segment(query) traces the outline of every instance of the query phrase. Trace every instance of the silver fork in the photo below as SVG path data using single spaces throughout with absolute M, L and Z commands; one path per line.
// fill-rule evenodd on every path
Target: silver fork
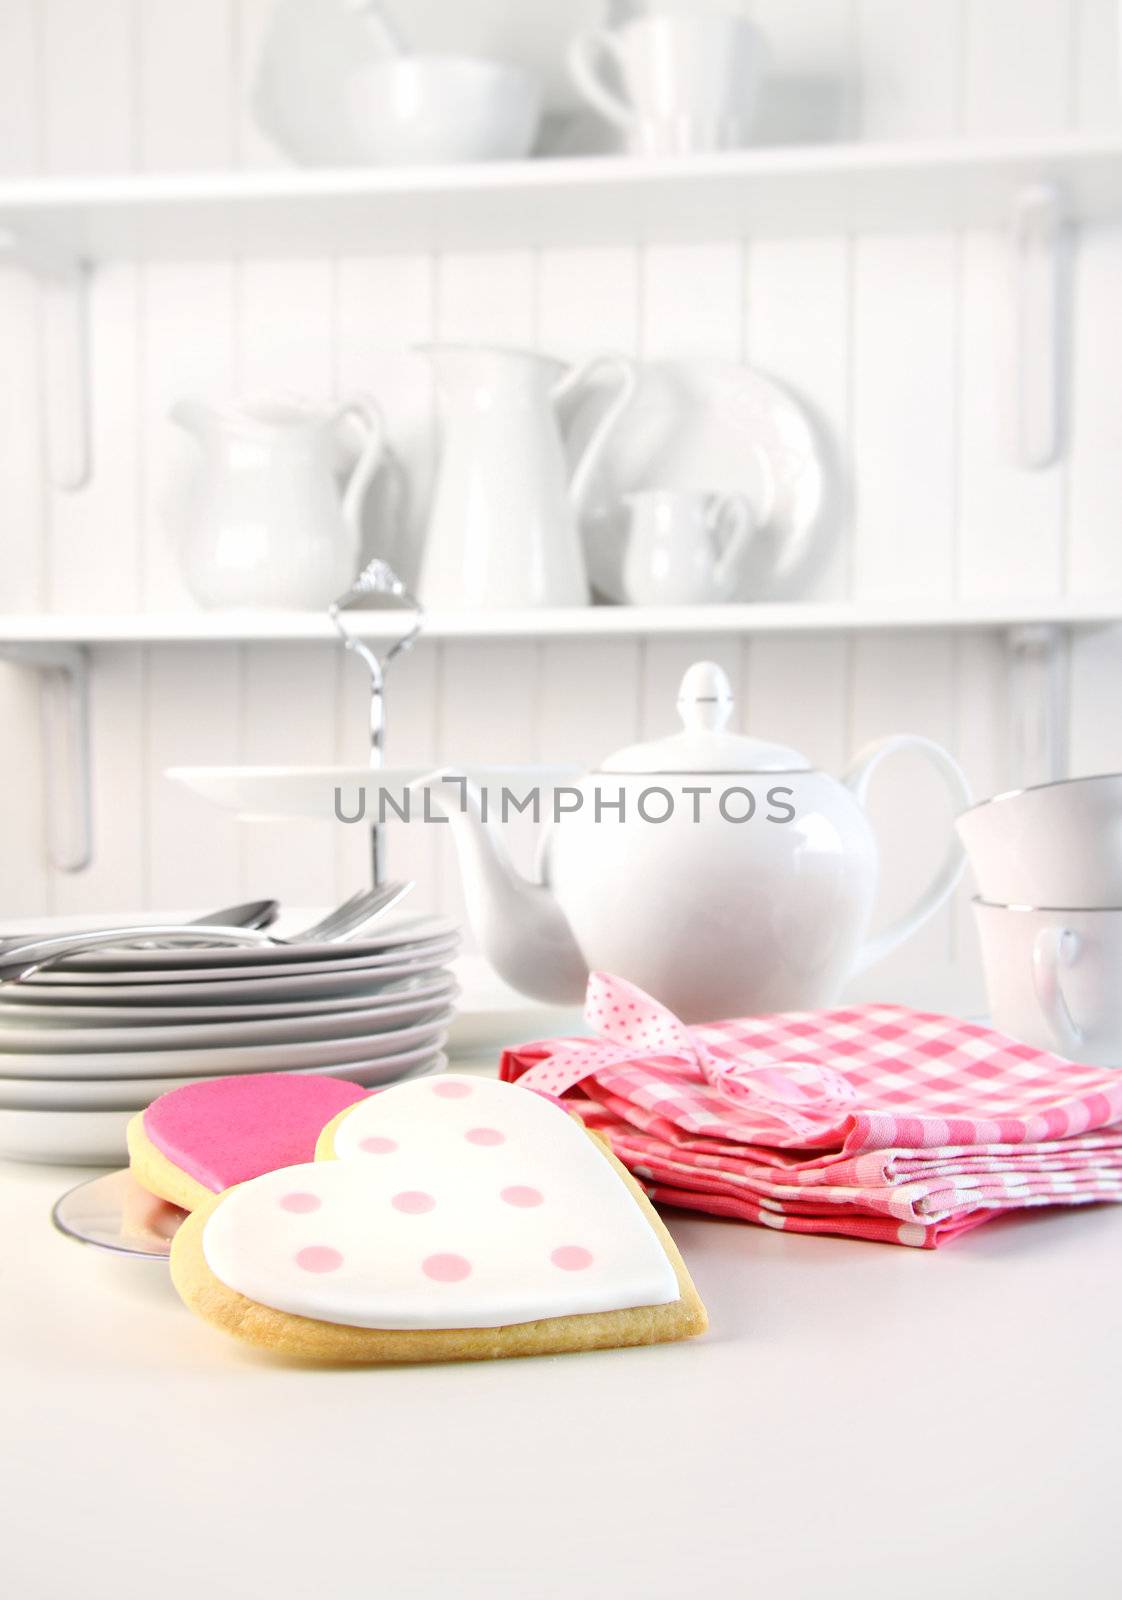
M 88 931 L 29 942 L 0 952 L 0 984 L 20 981 L 45 966 L 65 958 L 108 947 L 125 947 L 157 940 L 162 944 L 206 946 L 214 945 L 281 946 L 339 943 L 354 935 L 399 902 L 413 887 L 412 882 L 383 885 L 357 894 L 311 926 L 282 939 L 258 929 L 195 924 L 153 924 Z

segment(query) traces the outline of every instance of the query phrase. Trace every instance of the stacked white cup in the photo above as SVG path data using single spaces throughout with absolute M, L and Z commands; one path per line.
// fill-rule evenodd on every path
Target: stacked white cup
M 998 1028 L 1029 1044 L 1095 1065 L 1122 1066 L 1122 773 L 1061 781 L 999 795 L 964 812 L 956 823 L 981 892 L 974 902 L 992 1019 Z

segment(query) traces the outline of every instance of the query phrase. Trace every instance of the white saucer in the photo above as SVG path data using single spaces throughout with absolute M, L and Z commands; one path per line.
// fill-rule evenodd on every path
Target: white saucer
M 51 992 L 50 1001 L 9 1003 L 0 1006 L 0 1035 L 6 1024 L 34 1026 L 39 1023 L 53 1027 L 110 1026 L 124 1023 L 133 1026 L 185 1024 L 326 1015 L 367 1010 L 391 1010 L 405 1003 L 446 1001 L 455 991 L 455 981 L 448 969 L 438 968 L 419 977 L 401 980 L 352 995 L 260 1003 L 239 999 L 213 1005 L 176 1003 L 146 1004 L 139 1000 L 130 1004 L 112 1004 L 118 991 L 105 987 L 98 988 L 99 1003 L 73 1003 L 69 990 Z M 149 995 L 154 986 L 145 986 L 145 1000 Z
M 161 1025 L 95 1026 L 59 1026 L 57 1018 L 23 1027 L 7 1013 L 0 1013 L 0 1075 L 9 1056 L 16 1051 L 34 1055 L 114 1052 L 206 1050 L 303 1043 L 360 1037 L 371 1039 L 434 1022 L 446 1015 L 455 994 L 453 990 L 440 997 L 402 1002 L 393 1006 L 270 1019 L 242 1019 L 231 1012 L 224 1021 Z
M 180 1077 L 97 1079 L 58 1079 L 0 1078 L 0 1110 L 31 1110 L 55 1114 L 59 1112 L 141 1108 L 161 1095 L 194 1082 L 205 1081 L 206 1075 L 187 1075 Z M 366 1061 L 294 1069 L 296 1075 L 316 1075 L 369 1085 L 376 1085 L 431 1062 L 439 1051 L 433 1043 L 427 1043 L 396 1055 Z
M 101 1001 L 192 1004 L 196 1002 L 238 1004 L 245 1000 L 316 999 L 322 996 L 341 998 L 378 994 L 383 986 L 403 979 L 427 977 L 442 969 L 459 947 L 454 939 L 413 960 L 394 961 L 378 967 L 340 963 L 303 971 L 243 975 L 200 968 L 170 979 L 161 973 L 133 974 L 80 974 L 81 982 L 67 981 L 64 974 L 41 973 L 0 990 L 0 1002 L 18 1006 L 24 997 L 34 1002 L 97 1004 Z
M 243 1047 L 216 1046 L 208 1049 L 145 1050 L 49 1053 L 0 1053 L 0 1077 L 51 1079 L 172 1077 L 204 1077 L 262 1071 L 276 1071 L 371 1061 L 427 1044 L 437 1049 L 443 1042 L 455 1009 L 450 1007 L 427 1022 L 384 1035 Z
M 129 1119 L 144 1106 L 139 1103 L 131 1109 L 80 1111 L 0 1110 L 0 1158 L 16 1161 L 115 1167 L 127 1159 L 125 1132 Z M 405 1076 L 422 1076 L 444 1070 L 447 1064 L 444 1055 L 429 1053 L 427 1059 L 419 1057 L 411 1069 L 399 1063 L 389 1078 L 391 1082 Z M 372 1076 L 350 1080 L 372 1086 L 381 1086 L 388 1080 Z M 374 1064 L 384 1069 L 389 1063 Z
M 196 969 L 230 970 L 231 974 L 283 972 L 296 966 L 313 969 L 339 962 L 374 965 L 424 952 L 430 946 L 456 938 L 459 930 L 449 919 L 435 916 L 416 916 L 387 922 L 366 936 L 334 942 L 239 946 L 118 947 L 69 957 L 63 974 L 162 972 L 168 974 L 187 974 Z M 73 923 L 59 918 L 53 926 L 43 926 L 41 936 L 74 931 Z M 59 976 L 59 968 L 47 968 L 32 981 Z

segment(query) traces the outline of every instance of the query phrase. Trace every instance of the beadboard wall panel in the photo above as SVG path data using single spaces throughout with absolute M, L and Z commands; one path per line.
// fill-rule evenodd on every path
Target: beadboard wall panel
M 1116 590 L 1122 582 L 1122 537 L 1118 536 L 1122 500 L 1122 406 L 1119 402 L 1119 376 L 1122 366 L 1122 227 L 1112 226 L 1096 230 L 1081 241 L 1076 260 L 1074 293 L 1077 310 L 1074 331 L 1069 468 L 1070 478 L 1068 583 L 1074 595 Z
M 1122 586 L 1117 520 L 1122 454 L 1116 399 L 1122 230 L 1097 229 L 1073 241 L 1074 321 L 1064 451 L 1054 467 L 1026 474 L 1012 462 L 1009 258 L 1001 233 L 909 238 L 724 239 L 686 248 L 559 250 L 335 260 L 112 264 L 97 271 L 92 302 L 94 478 L 74 495 L 43 487 L 41 291 L 20 271 L 0 268 L 0 574 L 4 609 L 173 609 L 191 604 L 177 561 L 174 510 L 195 446 L 166 416 L 175 398 L 285 388 L 326 396 L 368 391 L 378 398 L 411 489 L 399 534 L 399 478 L 387 473 L 372 501 L 367 536 L 413 578 L 436 449 L 430 365 L 409 347 L 436 337 L 532 344 L 570 361 L 610 348 L 641 358 L 748 359 L 799 393 L 822 426 L 838 491 L 830 539 L 798 581 L 801 595 L 985 598 L 1010 589 L 1087 595 Z M 0 881 L 4 915 L 221 902 L 264 892 L 304 901 L 349 893 L 369 870 L 366 828 L 310 824 L 247 825 L 194 797 L 162 775 L 171 763 L 364 761 L 369 687 L 362 664 L 327 646 L 257 645 L 110 647 L 93 652 L 95 866 L 72 878 L 45 867 L 36 678 L 0 664 Z M 691 659 L 712 655 L 731 673 L 744 724 L 839 772 L 863 740 L 899 729 L 925 733 L 956 750 L 980 794 L 1003 786 L 1010 774 L 1008 657 L 1001 637 L 894 634 L 862 637 L 424 643 L 392 669 L 387 757 L 418 766 L 449 759 L 594 763 L 610 748 L 673 728 L 676 682 Z M 770 36 L 776 70 L 761 122 L 767 138 L 920 138 L 1118 127 L 1115 0 L 754 0 L 744 8 Z M 247 99 L 269 0 L 10 0 L 0 14 L 0 171 L 79 172 L 275 166 L 283 160 L 254 126 Z M 871 806 L 885 845 L 879 922 L 900 912 L 934 869 L 949 813 L 932 773 L 905 757 L 877 777 Z M 966 886 L 951 909 L 855 989 L 937 1004 L 981 1004 Z M 1073 771 L 1122 764 L 1119 634 L 1105 631 L 1073 642 L 1070 679 Z M 599 10 L 464 0 L 451 19 L 457 36 L 559 61 L 559 39 Z M 390 825 L 391 868 L 417 880 L 416 907 L 463 909 L 447 829 Z M 441 7 L 388 8 L 432 45 Z M 563 110 L 575 102 L 555 64 L 550 103 Z M 510 829 L 520 862 L 532 859 L 531 829 Z M 616 19 L 641 7 L 612 0 Z
M 791 576 L 784 591 L 794 597 L 840 600 L 851 592 L 854 542 L 851 438 L 852 242 L 841 236 L 802 239 L 751 241 L 745 248 L 747 266 L 744 359 L 759 370 L 776 376 L 797 395 L 810 414 L 817 430 L 835 510 L 825 537 Z
M 149 753 L 147 741 L 147 663 L 144 651 L 135 646 L 112 646 L 94 652 L 91 659 L 90 700 L 91 797 L 95 834 L 95 853 L 90 866 L 81 873 L 54 875 L 52 909 L 59 914 L 97 913 L 110 905 L 121 909 L 145 907 L 150 901 L 145 843 L 149 824 Z M 193 892 L 182 905 L 202 904 Z
M 958 348 L 960 353 L 957 423 L 958 478 L 957 535 L 954 554 L 958 594 L 978 601 L 1009 593 L 1011 572 L 1024 593 L 1055 593 L 1063 584 L 1063 522 L 1067 476 L 1066 451 L 1047 467 L 1026 472 L 1016 461 L 1014 392 L 1009 380 L 1016 361 L 1013 324 L 1014 288 L 1012 264 L 1005 240 L 993 233 L 969 232 L 961 239 Z

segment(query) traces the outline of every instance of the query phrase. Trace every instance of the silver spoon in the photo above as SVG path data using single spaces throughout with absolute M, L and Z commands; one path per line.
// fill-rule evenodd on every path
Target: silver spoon
M 64 958 L 99 949 L 157 942 L 207 947 L 213 944 L 267 947 L 332 943 L 344 940 L 384 914 L 413 888 L 412 881 L 360 892 L 317 923 L 284 939 L 255 928 L 192 924 L 150 924 L 144 927 L 117 927 L 32 941 L 0 952 L 0 984 L 19 981 L 46 966 Z

